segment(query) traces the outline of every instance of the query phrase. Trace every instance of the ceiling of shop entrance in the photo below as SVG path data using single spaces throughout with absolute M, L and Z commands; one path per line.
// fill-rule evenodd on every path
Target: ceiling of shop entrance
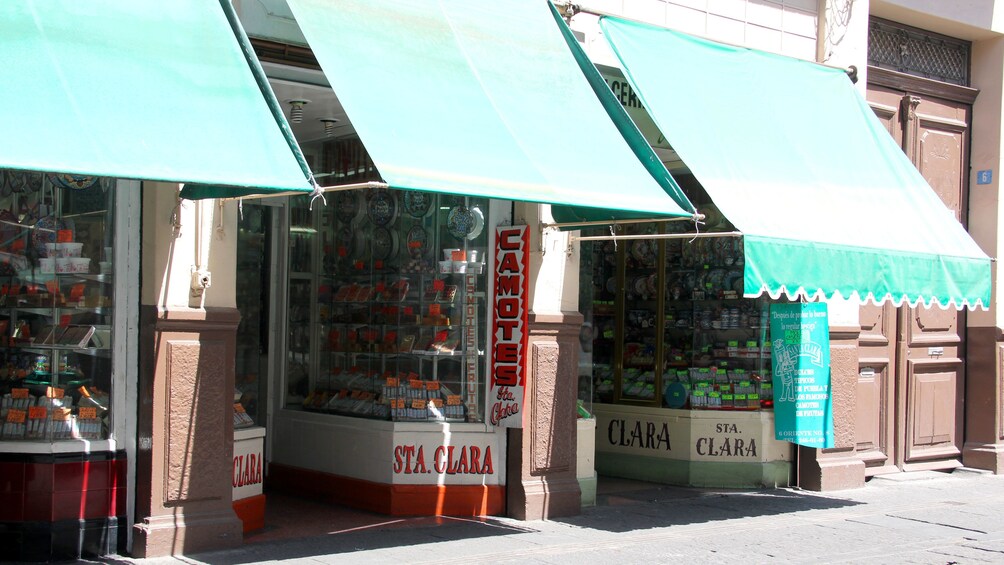
M 333 90 L 328 85 L 326 77 L 319 71 L 263 62 L 262 65 L 269 79 L 270 84 L 300 146 L 329 139 L 335 139 L 356 134 L 356 132 Z M 689 172 L 686 166 L 671 147 L 654 144 L 653 148 L 665 166 L 674 173 L 680 174 Z M 294 124 L 291 120 L 291 100 L 309 100 L 303 107 L 303 117 L 301 122 Z M 323 119 L 330 118 L 338 120 L 334 125 L 330 135 L 325 133 Z M 662 137 L 652 123 L 653 131 L 642 131 L 647 135 L 653 135 L 652 139 Z M 652 120 L 646 115 L 639 127 L 643 127 Z M 637 120 L 639 116 L 632 114 L 633 118 Z
M 355 134 L 355 130 L 332 89 L 328 85 L 322 72 L 267 63 L 263 63 L 270 85 L 299 144 L 303 145 L 328 139 L 335 139 Z M 295 99 L 309 101 L 302 106 L 303 115 L 301 122 L 295 123 L 291 120 L 292 103 Z M 333 125 L 330 134 L 325 132 L 325 122 L 328 118 L 338 120 Z

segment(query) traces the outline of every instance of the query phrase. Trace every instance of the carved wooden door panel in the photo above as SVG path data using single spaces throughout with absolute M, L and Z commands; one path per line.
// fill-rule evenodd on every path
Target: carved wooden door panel
M 898 394 L 905 408 L 902 465 L 906 468 L 948 468 L 960 465 L 963 437 L 964 364 L 963 360 L 965 316 L 954 309 L 902 307 L 900 330 L 900 380 L 904 385 Z M 905 120 L 906 151 L 929 184 L 962 222 L 967 215 L 963 205 L 967 200 L 968 178 L 968 126 L 970 109 L 968 105 L 928 96 L 921 97 L 906 95 L 903 109 L 912 113 Z
M 896 407 L 896 378 L 897 308 L 890 304 L 879 306 L 869 304 L 861 307 L 859 317 L 861 332 L 859 340 L 859 376 L 856 393 L 857 400 L 855 429 L 857 454 L 865 463 L 867 476 L 884 473 L 899 472 L 895 457 Z M 868 101 L 876 115 L 902 147 L 904 130 L 900 124 L 900 110 L 903 94 L 899 91 L 881 87 L 869 87 Z
M 961 355 L 964 350 L 965 317 L 953 309 L 876 306 L 869 305 L 861 308 L 860 372 L 858 386 L 857 450 L 870 474 L 917 468 L 951 468 L 959 465 L 962 443 L 964 365 Z M 969 105 L 927 95 L 923 97 L 883 86 L 869 86 L 868 99 L 873 109 L 940 197 L 960 218 L 964 218 L 967 183 Z

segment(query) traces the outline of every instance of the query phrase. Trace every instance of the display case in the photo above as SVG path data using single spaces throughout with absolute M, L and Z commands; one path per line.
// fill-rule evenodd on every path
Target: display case
M 626 226 L 620 233 L 638 238 L 610 241 L 585 242 L 582 280 L 592 280 L 591 294 L 583 294 L 581 307 L 592 327 L 592 376 L 596 402 L 674 408 L 748 410 L 771 408 L 773 402 L 766 300 L 743 298 L 743 253 L 741 237 L 726 236 L 703 238 L 672 237 L 689 227 L 680 221 Z
M 105 439 L 108 435 L 109 399 L 112 375 L 112 335 L 114 304 L 111 225 L 113 205 L 111 180 L 92 177 L 0 170 L 0 227 L 0 424 L 0 440 L 34 440 Z
M 287 321 L 286 408 L 399 421 L 480 421 L 485 376 L 486 300 L 487 201 L 412 191 L 371 189 L 337 192 L 327 206 L 310 209 L 308 197 L 292 199 L 289 208 L 290 235 Z

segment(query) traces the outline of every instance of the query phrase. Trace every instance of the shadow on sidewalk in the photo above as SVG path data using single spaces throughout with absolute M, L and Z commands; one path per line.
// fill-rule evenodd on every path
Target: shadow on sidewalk
M 348 556 L 358 552 L 370 552 L 366 560 L 382 563 L 381 550 L 408 547 L 412 548 L 415 561 L 427 561 L 436 557 L 437 543 L 460 540 L 482 545 L 488 538 L 547 532 L 554 534 L 554 526 L 543 522 L 521 522 L 504 518 L 393 517 L 271 492 L 267 495 L 266 528 L 246 535 L 243 546 L 230 550 L 190 555 L 177 558 L 182 562 L 202 562 L 221 565 L 327 556 Z M 581 515 L 550 521 L 577 529 L 619 533 L 690 524 L 710 523 L 747 517 L 775 515 L 794 512 L 854 506 L 858 503 L 784 489 L 744 490 L 696 489 L 600 477 L 596 507 L 584 508 Z M 382 556 L 390 559 L 392 551 Z M 110 561 L 125 564 L 131 561 Z
M 581 515 L 554 520 L 572 526 L 612 532 L 626 532 L 680 525 L 696 524 L 750 517 L 766 516 L 855 506 L 860 503 L 789 489 L 765 489 L 749 490 L 678 487 L 610 477 L 600 477 L 597 492 L 597 506 L 584 509 Z

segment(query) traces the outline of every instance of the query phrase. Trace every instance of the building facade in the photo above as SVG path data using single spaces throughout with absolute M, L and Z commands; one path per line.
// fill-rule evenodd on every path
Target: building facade
M 592 282 L 580 275 L 594 245 L 543 225 L 556 223 L 550 206 L 521 200 L 437 194 L 428 216 L 395 192 L 395 224 L 369 209 L 373 201 L 386 202 L 366 152 L 333 143 L 344 135 L 325 136 L 318 107 L 332 108 L 350 88 L 334 89 L 320 49 L 301 29 L 289 4 L 280 1 L 232 3 L 283 112 L 293 121 L 291 100 L 307 99 L 305 124 L 291 127 L 315 175 L 342 171 L 342 180 L 321 185 L 360 183 L 356 204 L 344 193 L 329 194 L 326 205 L 303 196 L 251 199 L 180 200 L 182 176 L 117 182 L 113 251 L 100 257 L 114 266 L 115 336 L 110 419 L 99 441 L 0 437 L 0 487 L 4 556 L 21 560 L 118 551 L 143 557 L 237 546 L 262 506 L 235 504 L 235 483 L 258 482 L 280 487 L 314 484 L 311 494 L 388 513 L 508 514 L 525 520 L 574 514 L 595 486 L 588 450 L 620 462 L 610 418 L 602 420 L 592 379 L 583 387 L 582 292 Z M 617 58 L 600 32 L 600 12 L 735 45 L 856 70 L 855 86 L 930 185 L 989 257 L 997 255 L 1004 71 L 1004 28 L 994 19 L 993 2 L 963 8 L 909 0 L 647 1 L 597 1 L 578 12 L 559 7 L 575 37 L 670 172 L 683 178 L 687 164 L 665 148 L 636 111 Z M 761 448 L 776 447 L 770 458 L 756 456 L 757 477 L 741 485 L 794 484 L 821 491 L 860 486 L 873 474 L 968 466 L 1000 473 L 1004 464 L 1004 375 L 995 262 L 991 302 L 986 310 L 962 311 L 833 300 L 828 305 L 835 446 L 827 449 L 774 445 L 770 412 L 755 412 Z M 427 230 L 436 273 L 414 273 L 404 296 L 425 276 L 458 287 L 471 282 L 472 323 L 473 380 L 426 378 L 439 388 L 475 382 L 471 400 L 392 380 L 424 373 L 425 360 L 365 375 L 382 387 L 422 388 L 422 420 L 357 418 L 344 410 L 309 410 L 344 389 L 362 408 L 376 389 L 321 385 L 311 376 L 297 389 L 298 375 L 334 374 L 318 355 L 403 358 L 399 335 L 340 332 L 326 316 L 349 315 L 334 298 L 356 268 L 351 244 L 341 253 L 339 228 L 359 228 L 353 206 L 371 241 L 378 227 L 390 227 L 402 258 L 414 226 Z M 492 425 L 487 393 L 495 377 L 486 347 L 495 291 L 487 281 L 494 259 L 472 268 L 469 254 L 496 255 L 500 229 L 513 225 L 526 227 L 526 377 L 521 429 Z M 240 404 L 266 433 L 254 466 L 249 456 L 235 467 L 233 405 Z M 477 207 L 484 223 L 473 238 L 451 236 L 450 215 Z M 462 422 L 430 421 L 432 401 L 468 408 Z M 39 496 L 68 508 L 77 502 L 78 514 L 30 514 Z M 442 303 L 440 293 L 408 316 L 462 316 L 429 305 Z M 311 233 L 332 239 L 305 252 L 295 242 Z M 437 268 L 444 248 L 466 253 L 450 257 L 450 280 Z M 88 533 L 69 546 L 60 541 L 68 525 Z M 102 470 L 103 484 L 81 483 L 84 468 Z M 310 368 L 293 364 L 302 337 Z M 314 330 L 300 335 L 294 306 Z M 331 127 L 364 123 L 350 112 Z M 376 258 L 370 247 L 364 268 L 371 281 Z M 11 169 L 31 168 L 29 163 L 2 160 Z M 727 476 L 747 467 L 712 467 Z M 370 310 L 358 325 L 378 326 Z M 693 474 L 662 479 L 693 484 Z M 320 276 L 342 275 L 321 290 Z M 872 226 L 849 222 L 847 228 L 867 232 Z M 588 417 L 575 420 L 577 398 Z M 453 271 L 452 262 L 465 262 L 464 275 Z M 88 501 L 100 495 L 101 512 Z M 52 480 L 39 487 L 38 472 Z M 301 259 L 313 267 L 292 268 Z

